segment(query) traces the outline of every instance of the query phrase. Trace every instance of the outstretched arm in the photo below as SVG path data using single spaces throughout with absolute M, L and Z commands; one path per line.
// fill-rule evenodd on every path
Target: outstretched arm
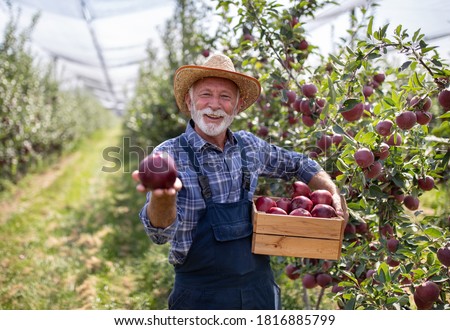
M 177 178 L 172 188 L 166 189 L 157 189 L 153 190 L 147 208 L 147 216 L 151 223 L 151 225 L 157 228 L 165 228 L 172 224 L 175 220 L 177 215 L 176 202 L 176 197 L 177 193 L 182 187 L 181 179 Z M 138 184 L 135 188 L 140 192 L 145 193 L 149 191 L 139 182 L 138 171 L 133 171 L 132 177 Z

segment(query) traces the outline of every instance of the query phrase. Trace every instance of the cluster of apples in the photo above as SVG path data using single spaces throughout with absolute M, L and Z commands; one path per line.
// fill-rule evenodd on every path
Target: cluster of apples
M 282 197 L 276 200 L 267 196 L 261 196 L 256 199 L 255 206 L 258 211 L 273 214 L 285 215 L 302 216 L 326 218 L 332 218 L 337 217 L 336 211 L 332 205 L 332 196 L 330 192 L 326 190 L 320 189 L 312 191 L 307 184 L 301 181 L 296 181 L 292 184 L 293 192 L 291 197 Z

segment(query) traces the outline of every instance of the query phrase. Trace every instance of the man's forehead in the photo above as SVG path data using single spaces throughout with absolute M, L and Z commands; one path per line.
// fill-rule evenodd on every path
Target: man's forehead
M 238 89 L 238 87 L 232 80 L 224 78 L 218 77 L 205 77 L 194 82 L 193 87 L 198 87 L 219 86 L 226 87 L 234 89 Z

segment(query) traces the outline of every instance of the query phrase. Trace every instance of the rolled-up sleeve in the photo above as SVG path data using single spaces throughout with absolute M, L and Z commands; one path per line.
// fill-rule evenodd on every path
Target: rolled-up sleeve
M 141 210 L 139 214 L 140 219 L 144 226 L 146 232 L 148 236 L 154 243 L 159 244 L 164 244 L 171 240 L 176 230 L 178 221 L 174 221 L 172 224 L 165 228 L 157 228 L 152 225 L 150 220 L 147 215 L 147 208 L 151 195 L 151 191 L 147 195 L 147 200 L 144 206 Z

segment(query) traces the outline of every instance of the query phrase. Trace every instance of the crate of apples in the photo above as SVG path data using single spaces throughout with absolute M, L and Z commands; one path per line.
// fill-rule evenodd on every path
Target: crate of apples
M 345 225 L 344 219 L 338 217 L 332 205 L 332 194 L 326 190 L 319 190 L 311 191 L 308 185 L 300 181 L 295 181 L 292 186 L 293 192 L 290 197 L 280 197 L 258 196 L 254 198 L 253 209 L 253 231 L 252 252 L 258 254 L 299 257 L 334 260 L 338 260 L 340 256 Z

